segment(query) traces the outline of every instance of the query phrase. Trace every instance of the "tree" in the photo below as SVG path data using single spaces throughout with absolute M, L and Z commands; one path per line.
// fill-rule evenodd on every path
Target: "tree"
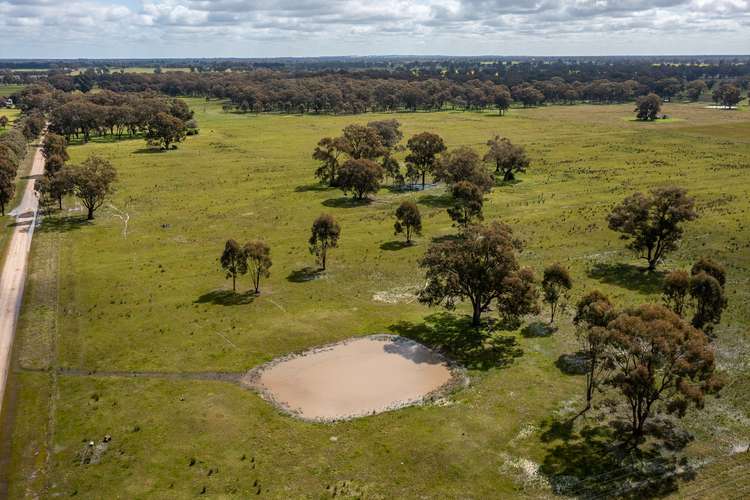
M 739 88 L 732 84 L 728 83 L 723 83 L 713 92 L 712 97 L 715 102 L 726 108 L 731 108 L 733 107 L 742 100 L 741 92 Z
M 162 149 L 169 149 L 170 145 L 184 141 L 187 131 L 184 122 L 178 118 L 166 112 L 158 112 L 148 124 L 146 135 L 147 141 L 153 142 L 161 145 Z
M 561 296 L 572 288 L 572 280 L 568 271 L 561 263 L 555 263 L 545 268 L 543 276 L 542 286 L 545 302 L 550 305 L 550 313 L 551 311 L 550 323 L 553 323 L 555 315 Z
M 539 313 L 539 292 L 533 272 L 530 268 L 523 268 L 506 277 L 503 281 L 502 287 L 503 291 L 497 298 L 497 306 L 499 315 L 508 326 L 512 328 L 517 328 L 520 324 L 520 318 L 527 315 Z
M 694 80 L 687 85 L 686 90 L 686 94 L 688 99 L 693 102 L 698 101 L 703 93 L 708 91 L 708 87 L 703 80 Z
M 682 317 L 685 311 L 687 305 L 690 286 L 690 277 L 687 272 L 680 270 L 673 270 L 665 276 L 662 294 L 663 301 L 666 306 L 678 315 Z
M 248 269 L 246 252 L 235 240 L 230 239 L 225 243 L 225 248 L 220 258 L 221 267 L 226 271 L 226 278 L 232 278 L 233 282 L 233 292 L 236 292 L 236 280 L 238 276 L 246 274 Z
M 576 335 L 586 362 L 586 405 L 579 415 L 586 413 L 592 406 L 594 391 L 599 387 L 603 380 L 607 370 L 604 357 L 607 344 L 607 326 L 616 316 L 615 309 L 609 298 L 597 289 L 585 295 L 577 304 L 573 323 L 577 326 Z
M 313 223 L 309 240 L 309 248 L 311 253 L 315 255 L 322 270 L 326 269 L 327 252 L 329 248 L 337 248 L 341 230 L 339 225 L 330 214 L 322 214 Z
M 389 120 L 373 121 L 368 123 L 367 127 L 374 129 L 377 133 L 383 147 L 389 150 L 393 149 L 403 138 L 403 133 L 400 129 L 400 123 L 394 119 Z
M 332 187 L 336 185 L 338 175 L 339 163 L 339 157 L 343 151 L 343 143 L 341 138 L 324 137 L 319 141 L 312 155 L 313 159 L 317 160 L 322 163 L 315 172 L 315 176 L 325 183 Z
M 661 305 L 646 304 L 619 314 L 607 327 L 608 334 L 607 364 L 611 371 L 606 383 L 620 391 L 630 410 L 629 432 L 634 446 L 638 446 L 644 435 L 644 425 L 651 416 L 665 408 L 666 412 L 682 417 L 691 403 L 697 408 L 703 408 L 705 396 L 719 391 L 721 383 L 714 373 L 715 366 L 714 354 L 704 333 L 688 324 L 673 312 Z
M 0 128 L 5 129 L 7 126 L 9 122 L 9 120 L 6 115 L 2 115 L 1 117 L 0 115 Z
M 42 176 L 34 182 L 34 190 L 38 200 L 39 206 L 43 214 L 44 213 L 50 213 L 52 205 L 54 204 L 55 200 L 51 193 L 50 180 L 48 176 Z
M 5 168 L 0 168 L 0 215 L 5 216 L 5 210 L 6 206 L 13 198 L 15 194 L 15 172 L 12 172 Z
M 417 205 L 412 201 L 403 201 L 397 209 L 395 213 L 396 221 L 394 226 L 395 234 L 399 234 L 404 233 L 406 238 L 407 243 L 411 243 L 412 234 L 420 235 L 422 227 L 421 215 Z
M 503 86 L 498 86 L 495 92 L 494 99 L 494 103 L 497 107 L 500 115 L 504 115 L 507 109 L 509 108 L 512 101 L 512 97 L 510 92 L 507 87 Z
M 79 166 L 71 167 L 69 171 L 71 176 L 70 181 L 73 187 L 73 193 L 80 199 L 82 204 L 87 210 L 87 220 L 93 220 L 95 211 L 102 206 L 107 197 L 114 193 L 114 188 L 113 184 L 117 177 L 117 172 L 111 163 L 107 160 L 101 157 L 95 155 L 91 155 Z
M 49 177 L 54 176 L 58 172 L 64 167 L 65 161 L 63 157 L 57 154 L 54 154 L 46 159 L 45 164 L 44 171 L 45 175 Z
M 343 129 L 342 140 L 342 145 L 346 153 L 353 159 L 365 159 L 372 160 L 383 155 L 384 149 L 377 129 L 357 124 L 352 124 L 347 126 Z
M 647 95 L 638 97 L 636 101 L 636 106 L 635 110 L 637 119 L 644 121 L 651 121 L 656 119 L 661 109 L 661 99 L 656 93 L 651 93 Z
M 337 184 L 346 194 L 350 191 L 354 192 L 354 197 L 359 200 L 364 199 L 368 194 L 375 193 L 379 190 L 384 173 L 383 168 L 378 164 L 370 160 L 364 159 L 349 159 L 340 169 Z
M 451 185 L 464 181 L 468 181 L 476 186 L 484 193 L 489 193 L 494 185 L 494 178 L 483 167 L 477 154 L 473 149 L 466 147 L 460 147 L 443 155 L 437 163 L 434 169 L 434 175 L 435 179 Z
M 63 136 L 50 132 L 45 135 L 41 150 L 45 159 L 49 161 L 49 159 L 56 156 L 60 158 L 63 163 L 69 160 L 69 156 L 67 150 L 67 141 Z
M 252 278 L 254 289 L 256 294 L 260 293 L 259 291 L 260 281 L 262 277 L 270 277 L 270 272 L 269 270 L 272 265 L 272 261 L 270 257 L 270 248 L 265 242 L 258 240 L 254 240 L 245 244 L 243 249 L 248 263 L 248 268 Z
M 483 219 L 482 213 L 483 203 L 483 192 L 474 184 L 467 181 L 460 181 L 452 186 L 451 191 L 452 196 L 451 205 L 447 210 L 449 217 L 460 227 L 465 228 L 474 221 Z
M 728 301 L 725 295 L 724 290 L 719 281 L 712 275 L 704 271 L 699 271 L 690 278 L 690 295 L 695 310 L 691 325 L 704 331 L 710 335 L 713 331 L 713 327 L 720 322 L 723 311 L 727 306 Z
M 691 275 L 694 276 L 704 272 L 713 277 L 717 280 L 721 287 L 724 287 L 726 282 L 726 270 L 724 266 L 708 257 L 702 257 L 691 267 Z
M 510 227 L 497 221 L 485 226 L 471 226 L 458 238 L 431 244 L 425 255 L 418 264 L 426 271 L 427 285 L 419 292 L 419 301 L 430 306 L 442 305 L 448 309 L 454 309 L 456 302 L 468 300 L 472 308 L 472 325 L 478 328 L 481 323 L 481 314 L 489 308 L 493 301 L 502 295 L 506 290 L 506 279 L 518 270 L 515 252 L 521 246 L 514 238 Z
M 46 124 L 44 116 L 38 113 L 34 112 L 23 119 L 22 133 L 27 140 L 31 140 L 39 136 L 42 132 Z
M 494 163 L 496 175 L 502 173 L 504 182 L 515 180 L 515 174 L 521 172 L 525 172 L 531 162 L 526 155 L 525 150 L 522 146 L 513 145 L 508 138 L 497 136 L 487 142 L 489 149 L 482 160 L 486 162 Z
M 436 155 L 445 151 L 446 147 L 443 140 L 439 135 L 428 132 L 423 132 L 410 138 L 407 142 L 407 147 L 410 152 L 406 157 L 406 161 L 414 167 L 421 177 L 422 189 L 424 189 L 426 173 L 431 173 L 434 168 L 436 160 Z
M 610 229 L 622 233 L 621 239 L 629 240 L 628 247 L 648 262 L 648 270 L 652 271 L 665 254 L 676 249 L 684 231 L 681 224 L 698 218 L 694 208 L 694 199 L 686 195 L 686 189 L 674 186 L 653 188 L 648 196 L 637 192 L 623 200 L 621 204 L 615 207 L 608 217 L 608 225 Z

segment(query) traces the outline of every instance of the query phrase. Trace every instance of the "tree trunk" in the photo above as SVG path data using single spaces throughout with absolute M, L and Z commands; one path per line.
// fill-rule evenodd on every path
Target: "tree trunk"
M 233 283 L 233 292 L 236 292 L 236 274 L 233 273 L 232 275 Z
M 425 179 L 426 173 L 424 170 L 422 173 L 422 188 L 423 192 L 425 188 Z
M 481 306 L 478 304 L 472 304 L 473 308 L 472 322 L 472 326 L 476 328 L 479 328 L 481 324 Z
M 508 169 L 510 170 L 506 170 L 504 174 L 504 181 L 506 181 L 506 182 L 514 180 L 514 174 L 513 174 L 512 170 Z
M 93 207 L 89 207 L 88 209 L 87 220 L 94 220 L 94 211 Z

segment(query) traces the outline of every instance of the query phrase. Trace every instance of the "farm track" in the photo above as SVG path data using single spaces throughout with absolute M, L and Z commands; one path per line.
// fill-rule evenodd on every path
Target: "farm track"
M 35 150 L 32 167 L 23 194 L 21 202 L 12 212 L 15 216 L 12 233 L 0 279 L 0 413 L 2 413 L 2 402 L 4 397 L 12 353 L 12 348 L 17 324 L 22 302 L 30 249 L 37 217 L 38 200 L 34 192 L 35 177 L 43 174 L 44 168 L 44 161 L 40 147 Z
M 83 377 L 126 378 L 163 379 L 170 380 L 222 381 L 226 382 L 239 383 L 245 372 L 177 372 L 143 371 L 111 370 L 100 371 L 70 368 L 58 368 L 53 371 L 60 376 Z M 47 373 L 53 370 L 48 369 L 28 368 L 20 367 L 19 372 L 42 373 Z

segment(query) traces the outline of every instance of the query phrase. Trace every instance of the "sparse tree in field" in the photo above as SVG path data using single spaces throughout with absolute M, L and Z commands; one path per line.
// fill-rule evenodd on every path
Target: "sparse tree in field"
M 51 177 L 47 177 L 49 181 L 49 195 L 58 202 L 59 209 L 62 210 L 62 201 L 65 196 L 73 193 L 75 188 L 73 175 L 68 167 L 64 167 Z
M 67 150 L 67 141 L 63 136 L 50 132 L 45 135 L 41 150 L 45 159 L 49 161 L 49 159 L 56 156 L 60 158 L 63 163 L 69 160 L 69 156 Z
M 373 161 L 365 159 L 350 159 L 340 168 L 337 183 L 344 193 L 353 192 L 355 199 L 363 200 L 367 195 L 378 192 L 384 173 L 383 168 L 378 164 Z
M 686 95 L 689 100 L 694 102 L 699 100 L 702 94 L 708 91 L 708 87 L 703 80 L 694 80 L 687 85 L 686 90 Z
M 712 97 L 715 102 L 726 108 L 731 108 L 737 105 L 742 100 L 741 91 L 737 86 L 729 83 L 723 83 L 713 92 Z
M 5 216 L 5 210 L 6 206 L 13 198 L 15 194 L 15 172 L 0 167 L 0 215 Z
M 483 205 L 483 193 L 479 187 L 472 183 L 467 181 L 460 181 L 452 186 L 451 191 L 452 196 L 451 201 L 451 205 L 447 209 L 448 215 L 455 224 L 462 228 L 465 228 L 472 223 L 483 219 L 482 211 Z
M 37 197 L 40 209 L 42 213 L 50 213 L 55 200 L 51 193 L 50 180 L 48 176 L 43 176 L 34 182 L 34 190 Z
M 644 121 L 651 121 L 656 119 L 661 109 L 661 99 L 656 93 L 650 93 L 650 94 L 638 97 L 636 101 L 636 107 L 634 111 L 636 112 L 636 119 Z
M 165 150 L 169 149 L 171 145 L 184 141 L 187 131 L 184 122 L 178 118 L 168 113 L 162 112 L 158 112 L 148 124 L 146 135 L 147 141 L 158 144 Z
M 69 169 L 70 176 L 70 180 L 73 186 L 73 192 L 80 200 L 83 205 L 87 210 L 87 220 L 93 220 L 95 211 L 102 206 L 107 197 L 111 195 L 114 191 L 113 184 L 117 177 L 117 173 L 115 169 L 109 161 L 101 157 L 94 155 L 90 155 L 80 166 L 74 166 Z
M 599 388 L 604 379 L 607 369 L 605 358 L 608 334 L 606 327 L 616 316 L 615 308 L 607 296 L 597 290 L 595 290 L 585 295 L 576 305 L 576 314 L 573 321 L 576 326 L 576 335 L 586 362 L 586 405 L 579 415 L 586 413 L 592 406 L 594 391 Z
M 628 197 L 608 215 L 608 228 L 621 233 L 621 239 L 629 240 L 628 247 L 648 262 L 648 270 L 652 272 L 666 253 L 676 249 L 683 233 L 682 223 L 697 218 L 697 214 L 694 209 L 694 199 L 688 196 L 685 189 L 674 186 L 653 188 L 647 196 L 639 192 Z
M 421 215 L 418 207 L 414 201 L 404 201 L 397 209 L 395 213 L 396 219 L 394 226 L 395 234 L 404 234 L 409 245 L 412 241 L 412 234 L 421 235 L 422 226 Z
M 690 296 L 692 300 L 694 309 L 694 314 L 692 320 L 692 325 L 702 330 L 708 334 L 712 334 L 714 326 L 720 322 L 722 314 L 728 303 L 724 290 L 719 281 L 714 276 L 702 270 L 691 276 L 690 283 Z
M 311 231 L 311 236 L 309 240 L 309 248 L 311 253 L 315 255 L 322 270 L 326 270 L 327 252 L 330 248 L 337 248 L 341 230 L 339 225 L 331 215 L 323 214 L 314 221 Z
M 506 111 L 510 106 L 512 102 L 512 97 L 510 92 L 508 88 L 504 86 L 498 86 L 495 92 L 494 97 L 494 103 L 497 107 L 500 115 L 504 115 Z
M 222 267 L 226 273 L 226 278 L 232 278 L 233 292 L 236 292 L 236 280 L 238 276 L 246 274 L 248 270 L 247 257 L 245 249 L 238 244 L 235 240 L 230 239 L 225 243 L 225 248 L 220 258 L 220 262 Z
M 243 249 L 248 263 L 247 265 L 252 278 L 253 286 L 256 294 L 260 293 L 260 284 L 261 278 L 265 278 L 270 276 L 269 270 L 272 265 L 272 261 L 270 255 L 270 247 L 265 242 L 258 240 L 254 240 L 245 244 Z
M 643 440 L 646 421 L 662 409 L 681 418 L 692 403 L 697 408 L 703 408 L 706 395 L 718 392 L 722 385 L 715 373 L 714 354 L 708 339 L 704 333 L 690 325 L 664 306 L 648 304 L 621 313 L 607 326 L 607 366 L 610 371 L 606 383 L 618 390 L 627 403 L 629 410 L 629 432 L 633 445 L 637 446 Z
M 436 156 L 446 150 L 446 147 L 443 140 L 439 135 L 428 132 L 423 132 L 410 138 L 407 143 L 409 153 L 406 157 L 406 161 L 421 175 L 422 190 L 425 186 L 425 180 L 426 174 L 433 171 L 436 161 Z
M 520 320 L 523 316 L 539 313 L 539 292 L 533 272 L 530 268 L 523 268 L 507 276 L 503 281 L 503 290 L 497 299 L 497 306 L 499 315 L 508 326 L 512 328 L 517 328 L 520 324 Z
M 9 122 L 9 120 L 6 115 L 2 115 L 1 117 L 0 115 L 0 128 L 5 129 L 7 126 Z
M 726 282 L 726 268 L 721 264 L 708 257 L 702 257 L 691 267 L 691 275 L 695 276 L 703 272 L 711 276 L 716 279 L 721 287 L 724 287 Z
M 473 149 L 466 147 L 460 147 L 443 155 L 436 164 L 434 170 L 434 176 L 436 180 L 445 182 L 450 185 L 454 185 L 460 182 L 465 181 L 472 183 L 480 189 L 483 193 L 489 193 L 494 185 L 494 179 L 483 167 L 479 157 Z
M 312 157 L 321 163 L 314 175 L 319 178 L 322 182 L 332 187 L 336 186 L 338 171 L 340 165 L 339 158 L 343 151 L 342 138 L 325 137 L 319 141 L 313 153 Z
M 384 149 L 377 129 L 357 124 L 352 124 L 345 127 L 342 134 L 342 145 L 346 153 L 353 159 L 362 159 L 373 160 L 383 155 Z
M 462 301 L 470 301 L 472 309 L 472 325 L 477 328 L 481 325 L 481 314 L 489 308 L 492 303 L 506 291 L 505 279 L 519 270 L 515 252 L 521 246 L 513 237 L 511 227 L 498 222 L 485 226 L 470 226 L 459 238 L 431 244 L 425 255 L 420 262 L 420 267 L 426 270 L 427 283 L 419 295 L 419 301 L 431 306 L 442 305 L 448 309 L 453 309 L 456 303 Z
M 550 323 L 554 323 L 555 315 L 559 304 L 560 298 L 572 288 L 572 280 L 568 271 L 561 263 L 555 263 L 545 268 L 543 276 L 542 285 L 544 300 L 550 307 Z
M 682 317 L 688 304 L 688 297 L 690 289 L 690 276 L 686 271 L 678 270 L 674 270 L 667 274 L 664 279 L 662 299 L 665 305 L 678 315 Z
M 489 149 L 482 160 L 495 165 L 495 174 L 502 174 L 505 182 L 513 181 L 515 178 L 515 174 L 525 172 L 530 163 L 523 147 L 515 145 L 507 138 L 496 136 L 487 142 Z

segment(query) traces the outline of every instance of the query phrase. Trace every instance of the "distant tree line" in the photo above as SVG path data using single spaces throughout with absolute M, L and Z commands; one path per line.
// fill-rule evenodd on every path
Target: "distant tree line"
M 45 127 L 44 117 L 37 113 L 32 113 L 14 122 L 13 127 L 9 130 L 0 135 L 0 214 L 4 216 L 6 207 L 13 199 L 16 193 L 16 179 L 19 168 L 27 153 L 27 143 L 40 135 Z M 2 123 L 2 129 L 7 128 L 7 120 Z
M 47 77 L 47 82 L 56 89 L 66 92 L 79 90 L 85 93 L 95 87 L 120 93 L 154 92 L 174 96 L 192 96 L 226 100 L 225 109 L 243 112 L 324 113 L 361 113 L 371 111 L 431 111 L 443 109 L 477 110 L 496 109 L 502 112 L 514 102 L 524 106 L 536 106 L 543 103 L 568 104 L 577 102 L 612 103 L 630 102 L 643 95 L 654 93 L 666 100 L 678 97 L 694 101 L 710 90 L 730 83 L 739 90 L 748 86 L 748 76 L 729 71 L 725 73 L 709 68 L 702 72 L 688 71 L 682 73 L 669 69 L 634 72 L 614 70 L 584 73 L 571 71 L 571 67 L 563 66 L 556 71 L 519 71 L 512 67 L 490 74 L 480 71 L 463 74 L 448 66 L 439 72 L 427 71 L 370 70 L 348 71 L 283 71 L 266 69 L 232 72 L 193 72 L 129 73 L 88 70 L 75 76 L 55 72 Z
M 25 113 L 44 113 L 48 118 L 50 131 L 62 135 L 68 141 L 74 138 L 87 142 L 94 136 L 108 136 L 117 137 L 142 135 L 150 144 L 167 149 L 183 140 L 185 136 L 197 133 L 199 128 L 193 117 L 193 111 L 180 99 L 166 97 L 153 92 L 133 93 L 120 93 L 104 90 L 94 93 L 79 94 L 60 91 L 48 85 L 34 84 L 26 87 L 13 96 L 14 103 Z

